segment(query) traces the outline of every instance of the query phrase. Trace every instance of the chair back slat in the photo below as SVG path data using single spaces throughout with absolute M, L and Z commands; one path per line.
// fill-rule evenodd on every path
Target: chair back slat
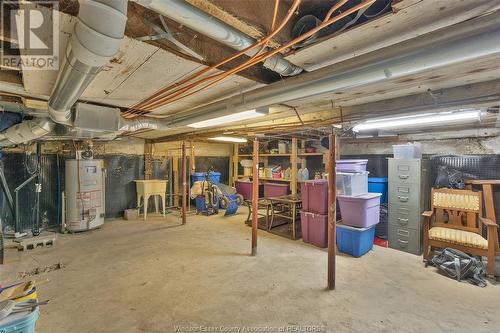
M 442 189 L 436 189 L 432 188 L 432 208 L 436 217 L 436 222 L 449 224 L 458 227 L 465 227 L 475 229 L 479 232 L 478 217 L 481 216 L 482 206 L 482 193 L 468 190 Z

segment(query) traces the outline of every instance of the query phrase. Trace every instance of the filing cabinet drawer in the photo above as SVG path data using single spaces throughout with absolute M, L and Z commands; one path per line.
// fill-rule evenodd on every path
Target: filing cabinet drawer
M 388 241 L 389 247 L 395 249 L 403 251 L 417 255 L 421 255 L 421 233 L 420 229 L 413 229 L 391 226 L 389 226 L 389 230 Z
M 389 204 L 388 209 L 389 224 L 400 227 L 419 229 L 421 225 L 421 214 L 417 206 L 409 206 L 394 204 Z
M 421 160 L 411 160 L 393 159 L 389 159 L 389 168 L 388 166 L 389 174 L 389 180 L 409 184 L 420 184 L 421 178 Z
M 389 181 L 389 196 L 388 200 L 389 204 L 401 204 L 405 205 L 418 206 L 420 202 L 420 187 L 412 184 L 396 183 Z

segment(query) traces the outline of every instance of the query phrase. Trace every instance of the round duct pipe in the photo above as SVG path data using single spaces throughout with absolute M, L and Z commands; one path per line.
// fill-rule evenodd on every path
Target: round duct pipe
M 243 50 L 257 41 L 238 30 L 195 7 L 183 0 L 133 0 L 140 5 L 167 17 L 191 29 L 207 36 L 236 50 Z M 293 76 L 303 72 L 302 68 L 293 64 L 287 60 L 280 54 L 276 54 L 263 62 L 263 66 L 284 76 Z M 252 56 L 258 52 L 258 47 L 246 52 L 247 56 Z
M 299 77 L 277 82 L 245 93 L 209 104 L 192 110 L 192 115 L 174 118 L 171 126 L 181 126 L 189 124 L 199 116 L 212 117 L 218 117 L 237 112 L 286 102 L 299 99 L 380 82 L 471 60 L 500 53 L 500 29 L 496 15 L 488 17 L 483 17 L 475 24 L 467 23 L 459 26 L 455 26 L 430 36 L 423 36 L 415 39 L 411 42 L 402 43 L 392 52 L 381 54 L 377 61 L 372 59 L 364 65 L 345 69 L 337 64 L 304 74 Z M 368 54 L 365 58 L 372 58 Z
M 60 72 L 48 102 L 49 115 L 55 122 L 68 125 L 72 123 L 71 114 L 71 108 L 100 70 L 116 53 L 124 36 L 124 32 L 127 19 L 127 1 L 119 0 L 79 0 L 80 8 L 75 27 L 67 48 Z

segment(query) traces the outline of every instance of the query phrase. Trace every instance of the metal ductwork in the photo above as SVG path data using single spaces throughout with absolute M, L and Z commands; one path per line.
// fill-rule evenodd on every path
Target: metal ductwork
M 39 119 L 28 120 L 16 125 L 9 128 L 5 131 L 0 134 L 0 147 L 16 145 L 31 141 L 36 140 L 52 132 L 56 124 L 48 118 L 41 118 Z
M 247 35 L 184 1 L 185 0 L 132 0 L 147 8 L 171 19 L 191 29 L 207 36 L 236 50 L 240 51 L 253 44 L 257 41 Z M 302 68 L 293 64 L 287 60 L 280 54 L 276 54 L 265 60 L 263 65 L 270 70 L 274 71 L 283 76 L 293 76 L 303 72 Z M 252 56 L 257 53 L 258 48 L 247 51 L 245 55 Z
M 166 130 L 168 129 L 166 120 L 154 118 L 139 117 L 132 119 L 126 119 L 121 116 L 121 111 L 117 108 L 81 103 L 77 103 L 75 110 L 75 116 L 74 127 L 80 130 L 83 130 L 91 132 L 104 132 L 120 134 L 124 132 L 134 132 L 138 130 L 148 129 L 153 130 Z
M 313 96 L 380 82 L 438 68 L 497 54 L 500 54 L 500 15 L 498 13 L 451 27 L 445 31 L 440 31 L 430 36 L 424 35 L 411 41 L 392 46 L 389 50 L 389 56 L 381 50 L 353 60 L 350 65 L 336 64 L 293 78 L 284 81 L 280 81 L 251 91 L 192 110 L 188 116 L 174 118 L 171 125 L 182 126 L 192 123 L 192 119 L 197 119 L 202 115 L 208 118 L 219 117 L 229 114 Z
M 52 120 L 58 123 L 68 125 L 72 124 L 72 117 L 71 108 L 104 65 L 116 54 L 123 38 L 127 17 L 127 0 L 79 0 L 80 7 L 73 33 L 67 47 L 65 55 L 60 71 L 48 102 L 49 114 Z

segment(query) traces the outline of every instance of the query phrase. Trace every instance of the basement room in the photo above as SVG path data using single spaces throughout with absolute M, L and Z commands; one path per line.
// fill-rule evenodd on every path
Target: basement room
M 500 1 L 492 0 L 4 0 L 0 6 L 0 333 L 171 332 L 399 332 L 500 333 Z

